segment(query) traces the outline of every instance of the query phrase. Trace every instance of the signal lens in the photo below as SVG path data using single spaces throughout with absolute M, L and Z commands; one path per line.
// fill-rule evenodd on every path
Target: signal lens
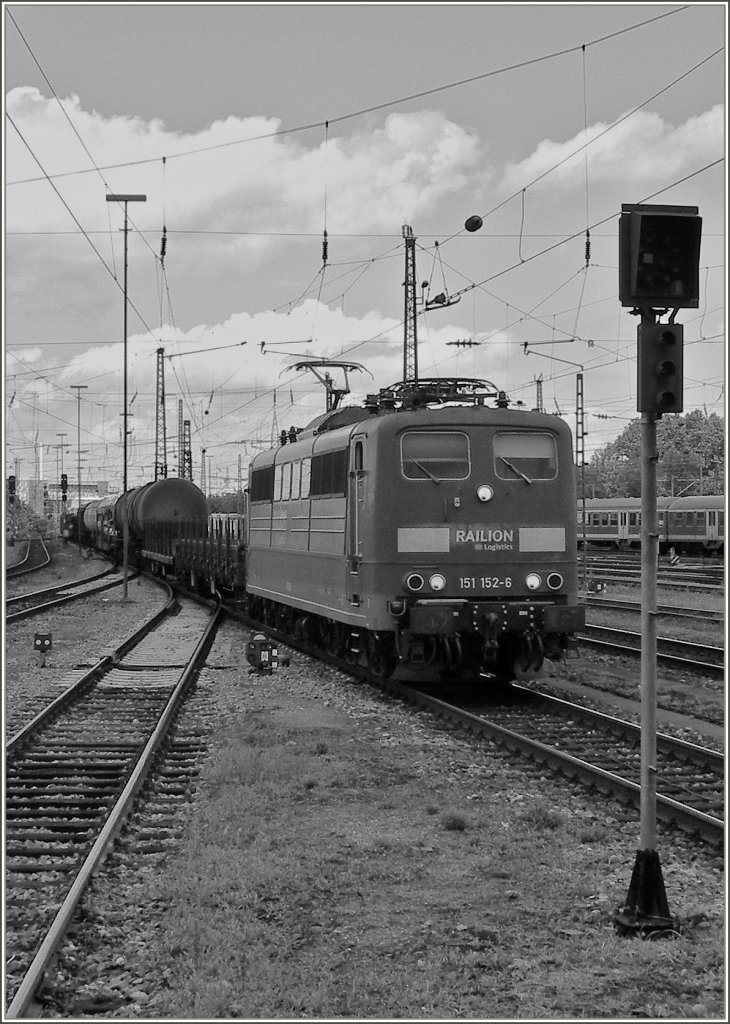
M 435 573 L 429 579 L 429 585 L 433 591 L 442 591 L 446 585 L 446 579 L 441 573 Z
M 541 577 L 536 573 L 529 573 L 525 579 L 525 584 L 529 590 L 537 590 L 541 583 Z

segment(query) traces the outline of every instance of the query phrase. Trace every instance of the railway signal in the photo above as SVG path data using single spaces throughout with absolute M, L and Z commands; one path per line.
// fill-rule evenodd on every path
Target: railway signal
M 37 632 L 34 636 L 34 649 L 39 657 L 39 667 L 45 667 L 45 658 L 52 648 L 52 633 L 42 634 Z
M 10 475 L 8 478 L 8 489 L 9 501 L 11 504 L 15 502 L 16 484 L 16 479 L 15 475 Z
M 624 934 L 649 931 L 670 934 L 676 929 L 669 911 L 656 844 L 656 829 L 657 585 L 658 527 L 657 504 L 657 450 L 656 421 L 665 413 L 680 413 L 683 409 L 682 382 L 683 328 L 673 322 L 678 309 L 699 307 L 699 261 L 702 220 L 697 207 L 623 204 L 619 224 L 619 300 L 641 319 L 637 331 L 638 355 L 637 407 L 641 415 L 641 721 L 640 810 L 640 843 L 626 900 L 613 919 L 618 931 Z M 659 316 L 672 309 L 668 324 L 657 323 Z
M 619 224 L 619 296 L 622 305 L 641 308 L 697 308 L 699 304 L 699 263 L 702 221 L 697 207 L 627 204 L 623 204 Z
M 652 413 L 660 416 L 664 413 L 681 413 L 683 409 L 683 326 L 674 324 L 642 323 L 638 329 L 638 370 L 637 411 Z
M 61 486 L 62 502 L 67 502 L 68 478 L 66 473 L 61 473 Z

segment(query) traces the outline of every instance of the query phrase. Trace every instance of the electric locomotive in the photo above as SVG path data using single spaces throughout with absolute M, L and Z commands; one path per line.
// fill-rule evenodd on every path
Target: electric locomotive
M 488 672 L 505 681 L 536 674 L 545 656 L 556 657 L 567 649 L 571 634 L 584 625 L 584 612 L 577 602 L 575 475 L 569 426 L 555 416 L 510 409 L 503 391 L 497 394 L 496 409 L 485 404 L 496 393 L 487 382 L 453 379 L 400 383 L 369 397 L 363 408 L 346 407 L 324 414 L 302 431 L 282 432 L 282 445 L 255 457 L 250 467 L 246 529 L 246 597 L 251 614 L 265 623 L 307 637 L 351 661 L 363 658 L 376 674 L 390 674 L 396 666 L 419 670 L 430 668 L 440 675 Z

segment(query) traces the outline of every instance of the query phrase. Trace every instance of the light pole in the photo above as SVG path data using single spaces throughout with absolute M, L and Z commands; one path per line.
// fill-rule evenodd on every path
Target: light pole
M 77 470 L 78 495 L 77 524 L 79 548 L 80 555 L 82 550 L 81 535 L 81 464 L 80 457 L 81 453 L 80 444 L 81 399 L 80 391 L 89 388 L 85 385 L 71 385 L 71 388 L 77 390 Z
M 124 362 L 123 375 L 123 499 L 122 511 L 123 531 L 123 601 L 127 601 L 128 593 L 128 554 L 129 534 L 127 501 L 125 497 L 128 483 L 128 431 L 127 427 L 128 407 L 127 343 L 127 317 L 128 311 L 127 288 L 128 264 L 128 202 L 146 202 L 146 195 L 140 194 L 109 194 L 105 197 L 107 202 L 124 202 L 124 250 L 123 303 L 123 358 Z

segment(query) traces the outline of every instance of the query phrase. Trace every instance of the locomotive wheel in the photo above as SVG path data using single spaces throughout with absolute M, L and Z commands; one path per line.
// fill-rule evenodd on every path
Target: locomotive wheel
M 276 607 L 275 617 L 277 629 L 282 632 L 287 633 L 291 631 L 292 611 L 288 606 L 280 605 Z
M 342 628 L 340 624 L 330 619 L 322 618 L 319 625 L 320 641 L 322 646 L 328 654 L 334 657 L 342 657 L 345 647 Z
M 395 669 L 398 659 L 390 635 L 383 636 L 370 632 L 367 636 L 366 653 L 367 665 L 372 674 L 378 678 L 384 679 L 389 677 Z

